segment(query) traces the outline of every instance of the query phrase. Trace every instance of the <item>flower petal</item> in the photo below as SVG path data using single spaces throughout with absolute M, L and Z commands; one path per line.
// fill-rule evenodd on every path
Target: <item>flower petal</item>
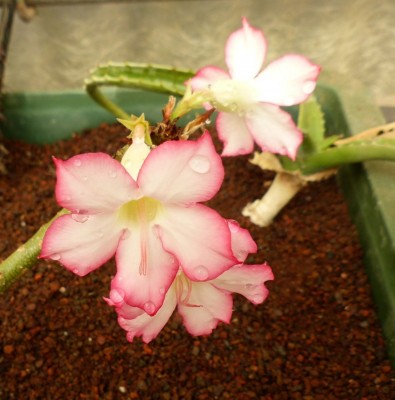
M 267 47 L 263 32 L 250 26 L 247 20 L 244 18 L 242 19 L 243 27 L 230 35 L 227 41 L 225 49 L 225 60 L 232 78 L 235 79 L 245 80 L 254 78 L 259 72 L 265 59 Z
M 164 248 L 176 256 L 185 274 L 192 280 L 203 281 L 215 278 L 228 268 L 239 263 L 232 253 L 231 244 L 231 235 L 226 221 L 215 211 L 200 204 L 187 208 L 183 208 L 176 206 L 168 206 L 156 221 L 158 225 L 157 228 L 161 238 Z
M 59 261 L 63 266 L 82 277 L 100 266 L 110 259 L 115 253 L 122 231 L 116 223 L 115 214 L 102 214 L 86 216 L 68 214 L 59 217 L 52 223 L 46 232 L 43 241 L 40 258 L 47 258 Z
M 217 193 L 223 181 L 224 171 L 221 158 L 216 152 L 210 135 L 207 131 L 197 141 L 167 141 L 151 151 L 141 169 L 138 178 L 138 183 L 145 196 L 152 197 L 166 203 L 189 204 L 209 200 Z
M 197 72 L 195 76 L 185 83 L 192 85 L 191 86 L 194 91 L 196 90 L 207 89 L 215 82 L 219 80 L 228 79 L 230 78 L 229 74 L 225 71 L 217 67 L 211 66 L 206 67 L 202 68 Z
M 238 265 L 226 271 L 220 276 L 211 282 L 212 284 L 221 289 L 241 294 L 253 303 L 258 304 L 262 303 L 267 297 L 269 293 L 268 289 L 265 287 L 264 283 L 269 280 L 273 280 L 274 278 L 271 268 L 266 264 L 261 264 L 259 265 Z
M 270 151 L 270 152 L 288 156 L 293 160 L 296 158 L 297 150 L 303 139 L 303 135 L 297 127 L 288 113 L 282 110 L 278 106 L 267 104 L 257 104 L 250 109 L 245 118 L 248 128 L 255 140 L 262 149 L 262 151 Z
M 141 337 L 145 343 L 148 343 L 156 337 L 168 321 L 176 306 L 176 295 L 174 290 L 170 290 L 166 296 L 166 298 L 162 306 L 154 316 L 151 316 L 146 313 L 143 313 L 134 318 L 128 318 L 124 316 L 131 312 L 121 309 L 117 310 L 119 315 L 118 322 L 123 329 L 127 331 L 127 338 L 131 343 L 135 337 Z
M 224 148 L 222 152 L 222 156 L 231 156 L 247 154 L 251 153 L 254 148 L 254 143 L 253 138 L 246 125 L 244 119 L 236 114 L 222 112 L 217 115 L 216 126 L 219 138 L 224 144 Z
M 120 242 L 116 253 L 117 269 L 117 273 L 111 284 L 111 289 L 115 290 L 123 296 L 123 301 L 131 306 L 138 307 L 142 309 L 150 315 L 154 315 L 162 305 L 165 295 L 173 281 L 179 268 L 178 262 L 172 254 L 164 250 L 161 242 L 151 225 L 145 229 L 139 226 L 128 232 Z
M 267 66 L 262 73 L 260 73 L 254 81 L 257 86 L 259 94 L 259 101 L 272 103 L 277 105 L 288 106 L 300 103 L 306 100 L 315 88 L 317 79 L 320 71 L 320 67 L 314 64 L 304 57 L 299 55 L 286 55 L 274 61 Z
M 231 220 L 227 220 L 231 236 L 232 249 L 233 253 L 239 262 L 244 262 L 249 254 L 257 252 L 257 246 L 247 229 L 241 228 L 237 221 Z
M 57 171 L 56 196 L 58 203 L 66 209 L 74 211 L 78 210 L 91 213 L 96 213 L 106 211 L 112 211 L 122 204 L 128 201 L 139 197 L 138 189 L 136 183 L 126 171 L 119 162 L 113 159 L 109 155 L 102 153 L 88 153 L 75 156 L 66 161 L 64 161 L 54 158 Z
M 216 288 L 207 282 L 198 283 L 194 282 L 192 285 L 190 296 L 188 300 L 188 304 L 180 303 L 178 306 L 178 310 L 182 317 L 186 328 L 189 333 L 196 336 L 201 335 L 209 335 L 217 325 L 219 321 L 229 323 L 232 312 L 233 301 L 231 295 Z

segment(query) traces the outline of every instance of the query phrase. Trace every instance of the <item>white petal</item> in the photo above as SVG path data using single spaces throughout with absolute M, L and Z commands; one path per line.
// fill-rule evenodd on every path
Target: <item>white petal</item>
M 52 259 L 58 261 L 68 269 L 80 276 L 84 276 L 100 266 L 110 259 L 115 253 L 122 231 L 116 221 L 114 214 L 81 215 L 82 214 L 72 215 L 69 214 L 58 217 L 49 227 L 44 237 L 40 257 Z
M 188 277 L 192 280 L 202 281 L 212 279 L 216 277 L 231 266 L 239 263 L 233 254 L 231 247 L 231 238 L 229 229 L 226 221 L 215 211 L 203 205 L 198 204 L 189 208 L 183 208 L 175 206 L 168 206 L 161 215 L 157 217 L 158 230 L 163 243 L 164 248 L 175 255 L 180 263 L 183 270 Z
M 253 138 L 247 127 L 244 119 L 236 114 L 222 112 L 217 115 L 216 126 L 219 138 L 223 141 L 224 145 L 222 156 L 230 156 L 248 154 L 252 152 L 254 147 L 254 143 Z
M 138 189 L 136 183 L 118 161 L 112 159 L 109 155 L 102 153 L 87 153 L 72 157 L 66 161 L 54 159 L 57 171 L 56 196 L 58 203 L 63 207 L 69 210 L 73 211 L 77 210 L 92 213 L 113 211 L 122 204 L 128 201 L 139 197 Z
M 249 254 L 257 252 L 257 246 L 250 234 L 248 230 L 241 227 L 240 226 L 237 221 L 231 220 L 227 220 L 228 224 L 230 232 L 231 232 L 232 248 L 233 253 L 239 262 L 244 262 Z
M 262 149 L 261 150 L 288 156 L 292 159 L 296 158 L 297 151 L 303 139 L 303 135 L 297 127 L 289 114 L 278 107 L 270 104 L 256 104 L 247 114 L 245 118 L 248 128 L 255 140 Z
M 179 303 L 178 310 L 183 318 L 184 324 L 189 333 L 193 335 L 209 335 L 217 325 L 219 321 L 229 323 L 231 317 L 233 301 L 231 295 L 216 288 L 207 282 L 197 283 L 193 282 L 191 292 L 187 304 Z
M 319 66 L 312 63 L 305 57 L 297 55 L 287 55 L 270 63 L 264 70 L 255 80 L 259 94 L 259 101 L 272 103 L 277 105 L 288 106 L 300 103 L 306 100 L 314 90 L 316 85 L 316 81 L 320 70 Z
M 166 203 L 187 204 L 209 200 L 217 193 L 223 181 L 224 171 L 221 158 L 216 152 L 210 135 L 206 132 L 197 141 L 167 141 L 151 151 L 140 171 L 138 178 L 138 183 L 144 195 L 154 198 Z
M 238 293 L 242 295 L 255 304 L 260 304 L 266 299 L 269 293 L 268 289 L 263 285 L 266 281 L 274 279 L 273 274 L 270 267 L 264 263 L 260 265 L 242 265 L 236 266 L 226 271 L 220 276 L 211 282 L 212 284 L 221 289 Z
M 140 337 L 141 335 L 144 342 L 148 343 L 156 337 L 168 321 L 176 306 L 176 296 L 174 290 L 170 290 L 167 295 L 165 300 L 162 306 L 154 316 L 150 316 L 146 312 L 134 318 L 129 319 L 124 317 L 128 314 L 123 309 L 117 310 L 119 314 L 118 322 L 123 329 L 127 331 L 127 338 L 131 343 L 135 337 Z
M 216 81 L 225 79 L 229 79 L 229 74 L 221 69 L 213 66 L 209 66 L 203 68 L 198 71 L 194 77 L 190 79 L 187 83 L 189 83 L 194 91 L 198 90 L 207 89 Z
M 126 236 L 120 242 L 116 253 L 117 269 L 117 273 L 111 284 L 111 288 L 124 294 L 124 300 L 128 305 L 138 307 L 144 310 L 151 315 L 155 314 L 162 305 L 165 295 L 173 281 L 176 274 L 179 268 L 178 261 L 171 253 L 164 250 L 155 230 L 151 225 L 144 227 L 139 226 L 130 230 Z
M 250 26 L 245 17 L 243 20 L 243 27 L 230 35 L 227 41 L 225 49 L 225 58 L 231 77 L 234 79 L 246 80 L 254 78 L 259 72 L 261 68 L 266 55 L 266 42 L 261 31 Z

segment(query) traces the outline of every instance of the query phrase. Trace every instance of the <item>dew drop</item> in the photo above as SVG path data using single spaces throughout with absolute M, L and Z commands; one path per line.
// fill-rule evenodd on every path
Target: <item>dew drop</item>
M 203 281 L 207 279 L 209 275 L 207 268 L 201 265 L 196 267 L 195 267 L 193 271 L 194 273 L 194 277 L 199 281 Z
M 111 171 L 109 174 L 111 178 L 116 178 L 117 177 L 117 173 L 115 171 Z
M 122 234 L 120 239 L 123 240 L 125 240 L 130 237 L 131 233 L 129 229 L 125 229 L 123 233 Z
M 77 222 L 82 223 L 86 222 L 89 218 L 89 217 L 90 216 L 77 213 L 72 213 L 74 214 L 71 214 L 72 219 Z
M 82 161 L 78 158 L 77 157 L 74 161 L 74 165 L 77 167 L 80 167 L 82 165 Z
M 52 255 L 51 254 L 50 259 L 57 261 L 61 259 L 61 255 L 56 253 Z
M 78 275 L 79 274 L 79 270 L 76 268 L 72 269 L 72 271 L 73 273 Z
M 163 295 L 164 293 L 165 295 L 165 289 L 166 288 L 163 287 L 159 288 L 159 293 Z
M 310 94 L 314 91 L 316 84 L 314 81 L 308 81 L 303 85 L 302 90 L 305 94 Z
M 235 233 L 239 231 L 240 230 L 240 226 L 238 222 L 234 220 L 228 220 L 228 225 L 231 232 Z
M 149 301 L 144 304 L 144 309 L 146 313 L 151 315 L 155 312 L 156 308 L 155 304 L 153 302 Z
M 192 170 L 198 173 L 203 174 L 207 173 L 210 169 L 210 161 L 207 157 L 198 155 L 192 157 L 189 161 L 189 165 Z

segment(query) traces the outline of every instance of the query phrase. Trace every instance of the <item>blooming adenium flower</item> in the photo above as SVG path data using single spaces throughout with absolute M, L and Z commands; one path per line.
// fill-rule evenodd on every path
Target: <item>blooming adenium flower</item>
M 260 304 L 267 298 L 268 291 L 264 284 L 268 280 L 273 280 L 273 275 L 269 266 L 265 264 L 255 265 L 244 265 L 243 263 L 249 252 L 256 252 L 256 246 L 247 230 L 243 229 L 234 221 L 228 221 L 232 237 L 232 248 L 235 254 L 238 254 L 238 264 L 229 269 L 214 279 L 203 282 L 192 281 L 180 270 L 166 295 L 163 305 L 153 317 L 139 308 L 128 306 L 114 289 L 110 292 L 110 298 L 104 299 L 117 310 L 119 325 L 127 331 L 127 338 L 131 343 L 135 337 L 141 337 L 146 344 L 156 337 L 169 319 L 176 307 L 183 320 L 188 332 L 195 336 L 210 334 L 220 321 L 229 323 L 231 318 L 233 305 L 232 292 L 240 293 L 254 304 Z
M 59 204 L 71 212 L 56 219 L 49 227 L 44 238 L 40 257 L 57 260 L 77 275 L 83 276 L 94 270 L 116 254 L 117 271 L 112 283 L 113 293 L 127 305 L 140 308 L 150 315 L 154 315 L 162 305 L 165 296 L 180 269 L 186 278 L 192 281 L 206 281 L 214 279 L 239 262 L 232 249 L 232 238 L 228 222 L 215 211 L 199 203 L 211 199 L 218 191 L 223 181 L 224 171 L 221 159 L 216 152 L 209 134 L 205 132 L 197 141 L 168 141 L 150 151 L 143 141 L 134 141 L 120 162 L 103 153 L 88 153 L 75 156 L 66 161 L 54 159 L 57 173 L 56 198 Z M 251 251 L 248 244 L 244 251 Z
M 265 151 L 285 155 L 295 160 L 298 148 L 304 138 L 288 113 L 282 110 L 278 106 L 288 106 L 300 103 L 307 99 L 315 88 L 320 68 L 302 56 L 293 54 L 286 55 L 272 62 L 260 73 L 261 68 L 266 56 L 267 46 L 263 33 L 259 30 L 251 27 L 245 18 L 242 21 L 242 28 L 232 33 L 228 38 L 225 49 L 225 59 L 229 72 L 212 66 L 203 67 L 189 82 L 194 90 L 209 89 L 212 99 L 209 103 L 219 111 L 216 122 L 216 126 L 219 136 L 224 143 L 223 155 L 228 156 L 252 153 L 254 146 L 254 141 Z

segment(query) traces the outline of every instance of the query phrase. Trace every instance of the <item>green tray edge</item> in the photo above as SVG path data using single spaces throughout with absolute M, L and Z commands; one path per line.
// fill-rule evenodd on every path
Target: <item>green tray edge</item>
M 338 176 L 339 182 L 349 207 L 350 214 L 358 230 L 364 252 L 366 269 L 370 280 L 374 299 L 387 343 L 388 354 L 395 368 L 395 175 L 395 164 L 387 162 L 370 162 L 341 168 Z M 73 134 L 96 126 L 103 122 L 115 122 L 115 117 L 97 105 L 81 90 L 39 93 L 12 93 L 3 95 L 4 119 L 0 125 L 1 130 L 6 137 L 39 144 L 49 143 L 68 138 Z M 324 109 L 327 119 L 327 128 L 330 133 L 351 135 L 386 122 L 379 108 L 374 104 L 370 95 L 362 85 L 337 74 L 323 73 L 316 94 Z M 144 112 L 147 119 L 153 122 L 161 119 L 161 110 L 169 96 L 156 93 L 130 90 L 110 89 L 105 92 L 113 101 L 132 113 L 138 115 Z

